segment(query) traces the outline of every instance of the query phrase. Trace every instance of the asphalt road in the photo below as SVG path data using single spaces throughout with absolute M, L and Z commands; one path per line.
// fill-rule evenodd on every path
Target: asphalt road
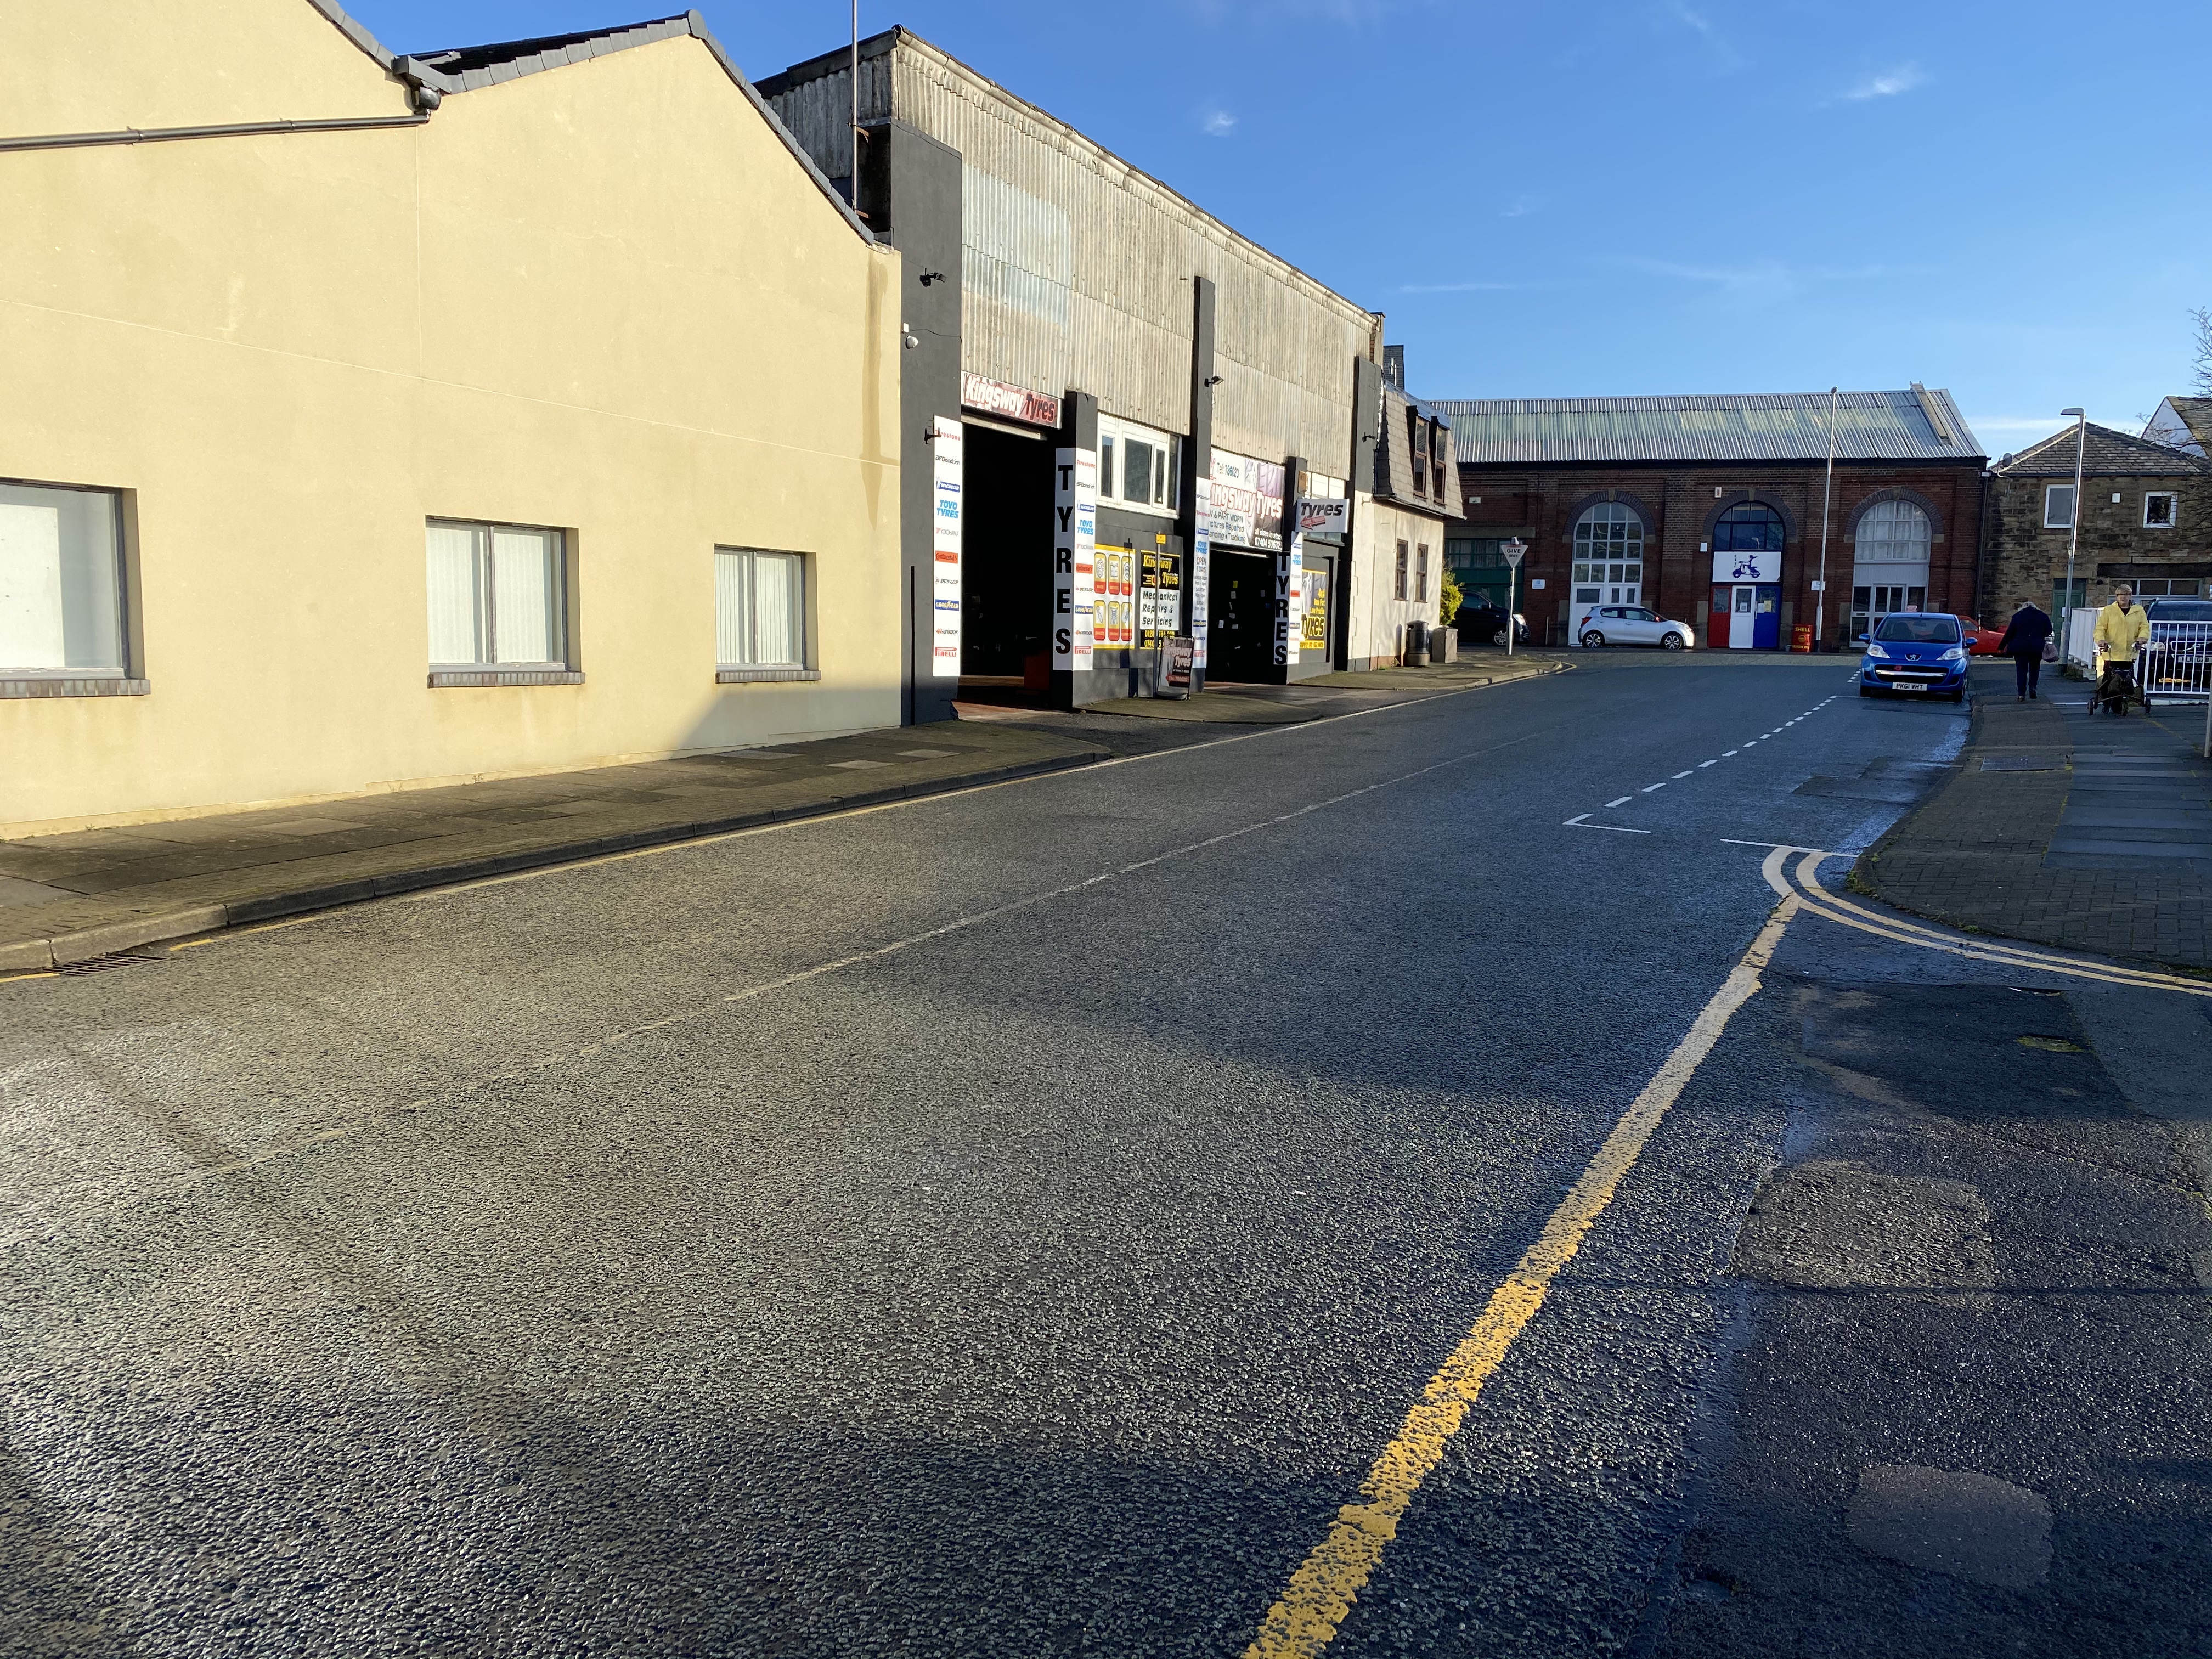
M 1 1649 L 27 1655 L 1239 1655 L 1436 1372 L 1770 917 L 1769 845 L 1849 850 L 1869 842 L 1956 750 L 1965 723 L 1949 707 L 1863 704 L 1833 659 L 1720 660 L 1607 653 L 1566 676 L 1133 757 L 1107 767 L 308 918 L 97 974 L 0 985 Z M 2212 1451 L 2203 1425 L 2203 1009 L 2182 997 L 1963 961 L 1802 917 L 1443 1450 L 1328 1653 L 1602 1653 L 2204 1651 Z

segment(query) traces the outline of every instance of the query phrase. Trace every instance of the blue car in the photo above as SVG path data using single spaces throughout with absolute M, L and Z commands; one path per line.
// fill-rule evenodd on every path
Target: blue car
M 1946 614 L 1906 612 L 1881 617 L 1866 641 L 1858 674 L 1861 696 L 1891 694 L 1945 697 L 1955 703 L 1963 703 L 1966 692 L 1968 641 L 1959 617 Z

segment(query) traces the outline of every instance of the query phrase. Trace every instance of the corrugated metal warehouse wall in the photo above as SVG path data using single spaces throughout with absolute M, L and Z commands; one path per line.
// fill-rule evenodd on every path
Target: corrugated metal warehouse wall
M 994 379 L 1054 393 L 1072 386 L 1093 392 L 1107 411 L 1179 433 L 1188 430 L 1192 275 L 1206 275 L 1218 283 L 1214 444 L 1266 459 L 1302 453 L 1330 472 L 1349 471 L 1353 358 L 1372 352 L 1371 315 L 1215 221 L 1168 189 L 911 35 L 901 33 L 893 50 L 862 58 L 862 122 L 896 117 L 957 150 L 963 158 L 963 368 Z M 796 138 L 834 178 L 848 171 L 849 73 L 842 67 L 780 91 L 769 100 Z

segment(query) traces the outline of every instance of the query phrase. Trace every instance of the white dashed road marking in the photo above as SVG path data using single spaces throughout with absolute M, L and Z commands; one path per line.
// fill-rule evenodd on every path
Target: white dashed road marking
M 1820 711 L 1838 698 L 1831 696 L 1757 738 L 1746 741 L 1740 749 L 1730 749 L 1717 757 L 1673 775 L 1671 779 L 1644 787 L 1637 793 L 1650 793 L 1666 787 L 1669 783 L 1691 777 L 1695 771 L 1705 769 L 1717 764 L 1719 760 L 1732 757 L 1759 743 L 1773 738 Z M 1645 833 L 1649 831 L 1625 830 L 1621 827 L 1594 824 L 1585 822 L 1591 814 L 1585 813 L 1567 821 L 1565 826 L 1601 830 L 1620 830 L 1625 833 Z M 1623 795 L 1604 804 L 1607 808 L 1614 808 L 1631 803 L 1633 795 Z

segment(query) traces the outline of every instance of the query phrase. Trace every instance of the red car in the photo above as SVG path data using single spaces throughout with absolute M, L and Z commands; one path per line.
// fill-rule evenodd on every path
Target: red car
M 1999 655 L 1999 647 L 2003 636 L 2002 630 L 1986 629 L 1972 617 L 1961 615 L 1959 619 L 1965 632 L 1969 655 Z

